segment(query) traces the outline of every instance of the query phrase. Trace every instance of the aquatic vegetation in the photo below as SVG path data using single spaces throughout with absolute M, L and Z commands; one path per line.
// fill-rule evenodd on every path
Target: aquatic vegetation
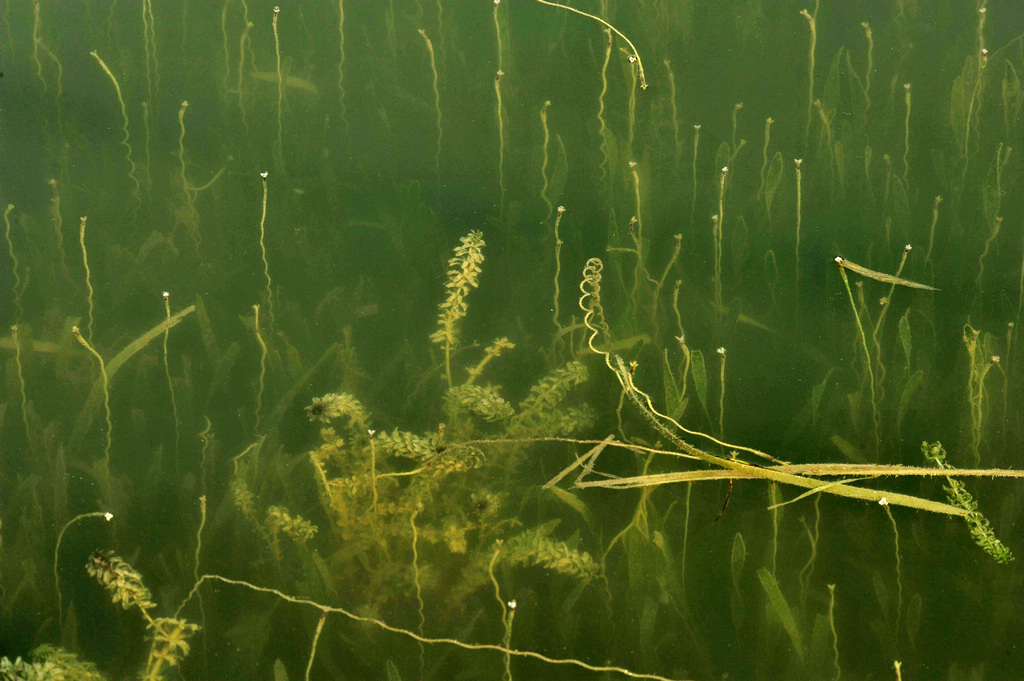
M 1013 560 L 1013 553 L 995 535 L 990 523 L 978 510 L 977 503 L 961 481 L 947 476 L 946 494 L 950 503 L 967 511 L 966 520 L 972 537 L 979 546 L 997 562 L 1006 563 Z M 947 455 L 940 442 L 921 444 L 921 451 L 926 460 L 940 469 L 955 470 L 947 463 Z
M 434 95 L 434 104 L 436 119 L 437 134 L 435 156 L 434 160 L 435 174 L 440 179 L 440 158 L 442 146 L 443 129 L 442 124 L 442 116 L 440 104 L 440 93 L 438 85 L 438 73 L 435 53 L 432 42 L 428 36 L 425 30 L 419 28 L 419 32 L 424 41 L 428 53 L 432 78 L 432 87 Z M 341 76 L 342 68 L 339 64 L 339 89 L 341 89 Z M 344 10 L 340 10 L 342 18 Z
M 283 143 L 283 128 L 282 119 L 284 80 L 281 64 L 280 38 L 278 27 L 278 21 L 281 7 L 275 5 L 273 9 L 272 25 L 275 49 L 277 96 L 276 104 L 277 122 L 277 137 L 274 147 L 274 154 L 276 169 L 280 172 L 284 172 Z
M 782 3 L 757 0 L 305 3 L 277 6 L 264 0 L 74 3 L 44 0 L 3 4 L 3 252 L 0 268 L 0 526 L 0 678 L 539 678 L 764 679 L 928 677 L 1011 678 L 1022 665 L 1018 529 L 1024 504 L 1021 314 L 1024 304 L 1021 181 L 1023 11 L 1010 2 Z
M 86 572 L 108 591 L 114 604 L 119 604 L 125 610 L 137 607 L 147 622 L 147 627 L 151 632 L 151 642 L 148 660 L 140 677 L 146 681 L 157 681 L 166 677 L 166 667 L 176 667 L 190 652 L 189 639 L 200 630 L 199 626 L 179 618 L 153 617 L 148 612 L 156 607 L 150 592 L 143 583 L 141 575 L 130 565 L 111 551 L 96 550 L 90 557 L 86 565 Z
M 31 651 L 31 661 L 17 658 L 13 661 L 6 657 L 0 658 L 0 674 L 4 678 L 31 681 L 60 681 L 64 680 L 83 681 L 102 681 L 104 678 L 93 663 L 79 659 L 74 653 L 50 645 L 44 644 Z
M 815 7 L 813 13 L 809 12 L 806 8 L 801 10 L 800 14 L 807 20 L 809 29 L 808 70 L 808 100 L 806 112 L 805 138 L 809 137 L 810 129 L 812 121 L 812 110 L 815 99 L 814 90 L 814 83 L 815 63 L 817 39 L 817 26 L 816 19 L 820 5 L 819 0 L 815 0 Z
M 141 187 L 136 175 L 136 165 L 132 157 L 133 153 L 130 143 L 129 120 L 124 99 L 120 85 L 116 77 L 98 53 L 94 50 L 90 54 L 97 62 L 113 84 L 121 112 L 123 137 L 120 143 L 125 147 L 128 166 L 128 176 L 132 183 L 132 194 L 137 202 L 141 202 L 140 193 Z
M 477 231 L 462 237 L 461 244 L 455 251 L 454 257 L 448 261 L 449 269 L 445 286 L 448 292 L 445 301 L 441 304 L 438 328 L 431 336 L 431 341 L 443 345 L 445 353 L 445 372 L 449 388 L 453 387 L 451 367 L 451 356 L 459 341 L 459 326 L 468 309 L 465 299 L 470 290 L 478 286 L 478 277 L 484 257 L 482 251 L 485 244 L 482 233 Z
M 152 600 L 152 595 L 143 583 L 141 575 L 125 561 L 111 551 L 95 551 L 90 557 L 85 570 L 108 591 L 114 604 L 118 604 L 125 610 L 137 607 L 144 613 L 157 606 Z

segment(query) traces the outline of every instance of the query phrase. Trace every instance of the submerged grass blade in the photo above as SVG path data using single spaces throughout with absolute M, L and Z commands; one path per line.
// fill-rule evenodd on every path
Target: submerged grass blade
M 760 568 L 757 572 L 758 577 L 775 612 L 789 637 L 801 661 L 806 657 L 801 635 L 792 612 L 773 575 L 765 568 Z
M 944 476 L 940 470 L 921 467 L 844 464 L 813 464 L 760 467 L 738 461 L 728 461 L 727 469 L 687 471 L 582 481 L 575 483 L 578 488 L 597 488 L 620 489 L 643 488 L 675 483 L 730 479 L 764 479 L 808 489 L 813 493 L 825 493 L 872 502 L 913 508 L 922 511 L 964 517 L 968 515 L 967 511 L 954 505 L 905 494 L 851 485 L 849 480 L 839 482 L 820 480 L 809 476 L 845 476 L 856 475 L 865 477 L 886 476 Z M 1024 478 L 1024 471 L 1001 469 L 957 469 L 957 475 Z
M 542 486 L 543 490 L 552 488 L 566 476 L 575 469 L 582 466 L 583 470 L 579 478 L 581 478 L 592 469 L 597 457 L 609 444 L 614 442 L 615 438 L 614 434 L 608 436 L 598 444 L 597 444 L 561 471 L 554 477 Z
M 893 285 L 897 285 L 920 290 L 939 291 L 937 288 L 884 273 L 875 271 L 854 263 L 840 256 L 836 256 L 835 261 L 840 267 L 865 277 Z
M 119 369 L 138 352 L 151 342 L 178 324 L 187 316 L 195 311 L 195 306 L 191 305 L 168 317 L 144 333 L 123 349 L 114 357 L 105 363 L 105 369 L 108 380 L 112 381 Z M 90 427 L 96 411 L 104 401 L 104 381 L 102 377 L 94 382 L 92 387 L 76 423 L 70 439 L 72 443 L 80 443 L 82 439 Z

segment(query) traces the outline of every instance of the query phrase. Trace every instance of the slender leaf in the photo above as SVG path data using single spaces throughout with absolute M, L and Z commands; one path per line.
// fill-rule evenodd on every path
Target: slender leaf
M 747 551 L 744 539 L 741 533 L 737 532 L 733 539 L 730 564 L 733 586 L 738 594 L 740 591 L 740 582 L 747 555 Z
M 663 377 L 662 381 L 664 386 L 665 396 L 665 403 L 667 414 L 676 419 L 680 413 L 680 396 L 675 377 L 671 368 L 668 356 L 668 352 L 666 349 L 663 354 Z
M 96 378 L 71 434 L 71 441 L 77 448 L 91 426 L 95 413 L 103 403 L 105 388 L 113 389 L 114 379 L 120 367 L 156 338 L 161 337 L 164 332 L 176 326 L 187 316 L 196 311 L 195 305 L 183 309 L 160 322 L 130 343 L 113 357 L 105 362 L 106 383 L 101 375 Z
M 803 661 L 805 654 L 801 634 L 797 626 L 794 616 L 773 575 L 766 568 L 760 568 L 757 572 L 758 577 L 765 591 L 773 610 L 779 619 L 789 637 L 798 656 Z
M 774 198 L 780 184 L 783 174 L 783 159 L 780 152 L 776 152 L 772 160 L 768 170 L 765 189 L 765 200 L 766 210 L 770 215 Z
M 564 143 L 560 135 L 556 135 L 558 152 L 555 157 L 549 187 L 548 195 L 555 206 L 559 205 L 565 187 L 568 169 L 567 164 L 567 156 Z
M 812 419 L 815 423 L 818 417 L 819 407 L 833 370 L 830 368 L 821 382 L 813 386 L 811 400 Z
M 834 144 L 833 151 L 835 159 L 835 163 L 840 185 L 840 191 L 845 191 L 846 177 L 846 159 L 845 148 L 841 140 L 837 140 Z
M 741 533 L 737 532 L 734 537 L 731 558 L 731 572 L 733 584 L 733 589 L 730 595 L 730 608 L 734 626 L 739 630 L 742 626 L 745 619 L 745 605 L 740 586 L 741 576 L 747 553 L 745 543 Z
M 589 525 L 593 525 L 593 517 L 586 504 L 580 498 L 569 492 L 555 486 L 545 488 L 561 502 L 578 513 Z
M 707 411 L 707 375 L 705 363 L 703 355 L 700 350 L 693 350 L 691 353 L 691 373 L 697 394 L 703 408 Z
M 908 308 L 898 322 L 898 329 L 901 345 L 905 356 L 907 367 L 909 368 L 911 359 L 912 343 L 911 331 L 908 316 L 911 308 Z
M 901 428 L 906 412 L 909 407 L 910 401 L 920 385 L 923 377 L 922 371 L 918 370 L 908 380 L 904 387 L 900 397 L 897 420 L 897 427 Z
M 715 168 L 716 195 L 717 197 L 717 189 L 719 178 L 718 173 L 723 167 L 727 167 L 732 154 L 730 146 L 728 142 L 724 141 L 719 146 L 716 155 Z

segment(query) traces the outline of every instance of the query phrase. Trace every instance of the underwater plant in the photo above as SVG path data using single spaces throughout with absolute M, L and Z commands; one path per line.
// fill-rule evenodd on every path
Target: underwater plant
M 1013 2 L 778 3 L 759 0 L 303 3 L 250 0 L 143 2 L 36 0 L 0 6 L 3 253 L 0 264 L 0 666 L 0 678 L 594 678 L 619 675 L 664 679 L 928 678 L 1011 678 L 1023 666 L 1018 532 L 1024 501 L 1019 443 L 1024 426 L 1019 332 L 1024 301 L 1022 166 L 1024 10 Z

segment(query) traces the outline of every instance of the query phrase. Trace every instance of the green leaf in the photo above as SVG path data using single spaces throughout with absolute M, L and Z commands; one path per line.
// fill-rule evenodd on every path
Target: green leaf
M 657 616 L 660 606 L 658 602 L 649 596 L 645 598 L 640 620 L 640 636 L 641 654 L 653 664 L 655 655 L 655 636 L 657 632 L 656 624 Z
M 716 198 L 717 196 L 718 188 L 720 179 L 718 174 L 723 167 L 727 167 L 732 154 L 730 146 L 728 142 L 724 141 L 719 145 L 716 155 L 715 166 L 715 174 Z
M 191 305 L 170 316 L 139 336 L 113 357 L 105 362 L 106 381 L 102 376 L 97 377 L 94 382 L 73 429 L 70 440 L 73 447 L 78 447 L 92 424 L 93 417 L 103 403 L 105 392 L 120 368 L 131 358 L 155 339 L 161 337 L 165 331 L 174 328 L 185 318 L 196 311 L 195 305 Z
M 240 354 L 240 344 L 234 341 L 226 350 L 222 356 L 214 362 L 215 369 L 214 374 L 210 382 L 205 404 L 207 408 L 220 389 L 224 389 L 229 392 L 229 379 L 235 366 Z
M 958 150 L 965 151 L 968 141 L 966 137 L 970 124 L 969 118 L 973 118 L 977 113 L 975 97 L 975 86 L 979 77 L 978 62 L 975 56 L 966 56 L 959 76 L 954 80 L 951 92 L 951 110 L 950 121 L 956 141 Z
M 920 593 L 915 593 L 911 598 L 907 608 L 906 617 L 906 626 L 908 638 L 911 642 L 916 645 L 917 637 L 921 625 L 923 610 L 923 601 Z
M 822 381 L 814 386 L 813 385 L 811 399 L 812 421 L 816 422 L 821 401 L 828 384 L 833 369 L 829 369 Z
M 842 86 L 840 79 L 840 69 L 846 48 L 842 46 L 834 57 L 830 64 L 827 74 L 821 100 L 823 107 L 827 109 L 836 109 L 840 107 L 842 102 L 841 92 Z
M 827 616 L 821 613 L 815 614 L 809 650 L 809 669 L 834 671 L 833 664 L 833 655 L 831 629 Z M 826 675 L 820 671 L 817 678 L 836 678 L 836 674 Z
M 911 359 L 912 343 L 911 331 L 908 317 L 910 308 L 907 309 L 898 322 L 898 329 L 900 342 L 905 355 L 906 364 L 909 369 Z
M 576 496 L 571 493 L 556 486 L 548 487 L 547 491 L 554 495 L 557 499 L 578 513 L 586 521 L 588 525 L 593 525 L 593 517 L 586 504 Z
M 950 183 L 949 176 L 955 156 L 948 153 L 941 149 L 935 148 L 931 150 L 931 156 L 932 166 L 938 187 L 948 188 Z
M 554 206 L 558 206 L 565 187 L 568 169 L 567 166 L 567 156 L 564 144 L 560 135 L 556 135 L 556 139 L 558 147 L 558 153 L 555 157 L 551 177 L 549 183 L 549 189 L 548 194 Z
M 733 589 L 730 595 L 730 608 L 734 626 L 739 630 L 742 626 L 745 619 L 745 606 L 740 587 L 740 581 L 747 553 L 745 543 L 741 534 L 737 532 L 733 540 L 731 560 L 731 570 L 733 585 Z
M 764 264 L 765 276 L 768 286 L 773 289 L 777 288 L 779 281 L 779 273 L 776 256 L 773 250 L 769 249 L 765 254 L 764 259 Z
M 708 388 L 706 367 L 703 355 L 700 350 L 693 350 L 691 353 L 691 373 L 696 391 L 701 404 L 705 411 L 707 410 L 707 392 Z
M 668 352 L 666 349 L 663 354 L 663 382 L 665 394 L 665 403 L 667 415 L 677 418 L 680 412 L 680 396 L 675 377 L 671 368 L 668 356 Z
M 1000 212 L 1001 206 L 1000 169 L 1000 156 L 1003 148 L 1001 144 L 997 150 L 995 162 L 989 170 L 982 191 L 982 206 L 986 222 L 991 228 Z
M 732 545 L 731 558 L 731 571 L 733 586 L 738 594 L 740 591 L 740 581 L 747 554 L 745 542 L 741 533 L 737 532 L 734 537 Z
M 286 335 L 282 332 L 278 332 L 278 338 L 284 346 L 284 358 L 289 376 L 293 380 L 303 374 L 303 364 L 299 352 L 289 341 Z
M 844 55 L 844 70 L 847 76 L 851 103 L 850 105 L 853 110 L 851 120 L 855 122 L 859 131 L 863 131 L 863 127 L 866 123 L 866 113 L 868 102 L 868 97 L 865 91 L 863 82 L 856 74 L 856 70 L 852 63 L 850 51 L 847 48 Z M 854 92 L 858 93 L 856 99 L 852 96 Z
M 879 571 L 875 570 L 872 575 L 872 583 L 874 590 L 876 599 L 881 609 L 885 619 L 892 619 L 891 614 L 891 597 L 885 580 L 881 575 Z
M 840 191 L 845 190 L 846 170 L 846 163 L 845 148 L 841 140 L 837 140 L 834 144 L 833 151 L 835 159 L 835 163 L 839 179 L 840 187 Z
M 912 398 L 919 386 L 923 377 L 923 372 L 919 370 L 910 377 L 905 385 L 901 394 L 898 410 L 897 427 L 900 428 Z
M 767 175 L 765 191 L 765 200 L 766 210 L 770 215 L 772 208 L 772 204 L 782 178 L 783 172 L 783 160 L 781 152 L 776 152 L 769 167 Z
M 744 218 L 741 214 L 737 218 L 731 232 L 731 251 L 733 268 L 738 273 L 742 273 L 750 250 L 748 236 L 748 228 Z
M 794 616 L 773 575 L 766 568 L 760 568 L 757 572 L 758 577 L 773 609 L 788 635 L 799 658 L 803 661 L 805 654 L 801 634 L 797 626 Z
M 196 307 L 196 317 L 199 327 L 202 340 L 207 353 L 207 358 L 211 363 L 216 361 L 220 354 L 215 334 L 214 334 L 211 321 L 201 296 L 196 296 L 195 309 Z
M 1017 73 L 1010 60 L 1006 60 L 1004 74 L 1001 87 L 1004 121 L 1004 125 L 1008 133 L 1015 124 L 1021 108 L 1021 84 Z
M 830 443 L 847 459 L 855 463 L 866 464 L 867 460 L 861 451 L 851 443 L 837 434 L 833 434 L 829 439 Z

